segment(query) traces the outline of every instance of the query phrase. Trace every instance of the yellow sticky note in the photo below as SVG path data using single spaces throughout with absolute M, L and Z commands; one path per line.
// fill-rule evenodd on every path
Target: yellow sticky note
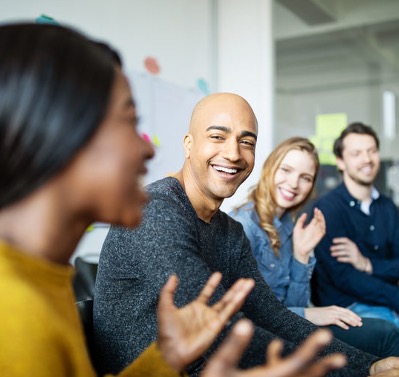
M 160 146 L 160 141 L 157 135 L 155 135 L 154 137 L 153 135 L 152 141 L 155 146 L 158 147 Z

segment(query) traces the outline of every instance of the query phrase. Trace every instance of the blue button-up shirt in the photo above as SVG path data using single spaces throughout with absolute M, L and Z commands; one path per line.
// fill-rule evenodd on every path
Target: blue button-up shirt
M 372 201 L 367 210 L 362 203 L 351 195 L 343 183 L 319 200 L 315 204 L 324 214 L 326 221 L 326 234 L 315 250 L 317 261 L 314 277 L 313 286 L 315 302 L 320 305 L 329 305 L 333 304 L 346 307 L 355 302 L 387 306 L 399 312 L 399 287 L 397 283 L 399 279 L 399 221 L 397 207 L 387 196 L 373 194 Z M 331 254 L 332 239 L 338 237 L 347 237 L 357 244 L 358 248 L 364 256 L 370 258 L 373 268 L 372 275 L 355 269 L 351 264 L 339 262 Z
M 315 258 L 311 257 L 308 264 L 306 265 L 296 260 L 293 256 L 293 246 L 292 242 L 293 222 L 289 213 L 284 214 L 281 219 L 275 217 L 273 222 L 279 236 L 281 244 L 278 257 L 274 252 L 267 234 L 260 224 L 259 218 L 254 207 L 253 201 L 247 203 L 243 206 L 230 212 L 229 215 L 238 221 L 243 225 L 246 234 L 250 241 L 253 255 L 257 261 L 259 269 L 263 277 L 279 300 L 294 312 L 304 317 L 304 308 L 309 304 L 310 296 L 310 280 L 315 264 Z

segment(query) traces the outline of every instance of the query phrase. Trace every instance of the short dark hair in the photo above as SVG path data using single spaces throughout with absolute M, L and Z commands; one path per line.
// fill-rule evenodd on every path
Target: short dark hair
M 343 140 L 347 135 L 352 133 L 369 135 L 373 137 L 376 143 L 377 149 L 379 149 L 379 139 L 375 131 L 371 127 L 360 122 L 355 122 L 348 125 L 341 133 L 339 137 L 335 140 L 333 149 L 334 155 L 338 158 L 342 158 L 343 150 Z
M 90 139 L 105 116 L 115 75 L 115 58 L 101 46 L 69 28 L 47 24 L 12 24 L 0 26 L 0 208 L 15 202 L 32 192 L 60 171 Z

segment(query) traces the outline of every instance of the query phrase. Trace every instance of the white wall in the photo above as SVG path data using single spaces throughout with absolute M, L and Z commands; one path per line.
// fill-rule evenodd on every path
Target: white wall
M 255 165 L 254 171 L 247 180 L 238 190 L 234 196 L 223 203 L 222 208 L 227 212 L 233 207 L 247 198 L 248 189 L 258 181 L 263 162 L 272 148 L 274 116 L 274 48 L 272 30 L 272 0 L 218 0 L 218 22 L 217 26 L 218 46 L 217 78 L 219 90 L 237 92 L 247 99 L 253 108 L 258 119 L 259 126 Z
M 392 83 L 390 86 L 380 84 L 365 86 L 357 86 L 339 88 L 332 90 L 326 90 L 314 91 L 310 93 L 301 93 L 288 95 L 278 94 L 276 97 L 276 122 L 279 126 L 276 136 L 276 142 L 280 142 L 289 137 L 298 135 L 308 137 L 314 135 L 316 126 L 316 116 L 321 114 L 346 113 L 347 117 L 348 123 L 359 121 L 371 125 L 376 131 L 380 139 L 381 155 L 382 159 L 397 158 L 397 152 L 398 138 L 394 140 L 387 139 L 384 135 L 383 128 L 382 100 L 384 90 L 389 89 L 399 94 L 399 84 Z
M 257 150 L 256 168 L 253 174 L 234 197 L 228 200 L 222 208 L 227 211 L 246 196 L 248 187 L 256 182 L 262 162 L 271 149 L 273 114 L 273 47 L 271 27 L 271 0 L 112 0 L 15 0 L 0 3 L 0 22 L 32 21 L 42 14 L 53 17 L 62 24 L 75 27 L 90 36 L 110 43 L 118 49 L 124 59 L 126 72 L 144 71 L 144 59 L 148 56 L 156 57 L 161 67 L 159 79 L 187 88 L 196 88 L 198 79 L 206 80 L 210 91 L 233 91 L 245 97 L 253 107 L 259 121 L 259 138 Z M 77 251 L 82 254 L 96 254 L 107 231 L 102 228 L 86 234 Z M 167 119 L 164 126 L 168 126 Z
M 160 77 L 164 79 L 186 87 L 195 87 L 198 78 L 209 79 L 211 66 L 211 31 L 210 22 L 211 18 L 210 5 L 210 0 L 116 0 L 112 1 L 102 0 L 16 0 L 0 2 L 0 22 L 22 20 L 34 20 L 43 13 L 54 18 L 60 23 L 76 27 L 90 36 L 108 41 L 122 53 L 127 69 L 144 70 L 143 61 L 148 56 L 155 56 L 160 63 L 161 69 Z

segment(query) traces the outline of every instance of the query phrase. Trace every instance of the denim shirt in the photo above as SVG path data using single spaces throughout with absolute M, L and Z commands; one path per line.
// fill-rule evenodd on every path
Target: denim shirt
M 308 264 L 306 265 L 296 260 L 293 256 L 293 249 L 292 236 L 294 224 L 289 213 L 285 213 L 281 219 L 275 217 L 273 222 L 280 239 L 280 247 L 278 257 L 274 252 L 267 234 L 263 228 L 261 228 L 259 218 L 254 207 L 254 203 L 251 201 L 244 205 L 230 212 L 229 215 L 242 224 L 246 234 L 250 241 L 253 255 L 257 261 L 259 269 L 263 277 L 278 299 L 292 311 L 304 318 L 304 309 L 309 304 L 310 298 L 310 280 L 316 261 L 314 257 L 310 257 Z

